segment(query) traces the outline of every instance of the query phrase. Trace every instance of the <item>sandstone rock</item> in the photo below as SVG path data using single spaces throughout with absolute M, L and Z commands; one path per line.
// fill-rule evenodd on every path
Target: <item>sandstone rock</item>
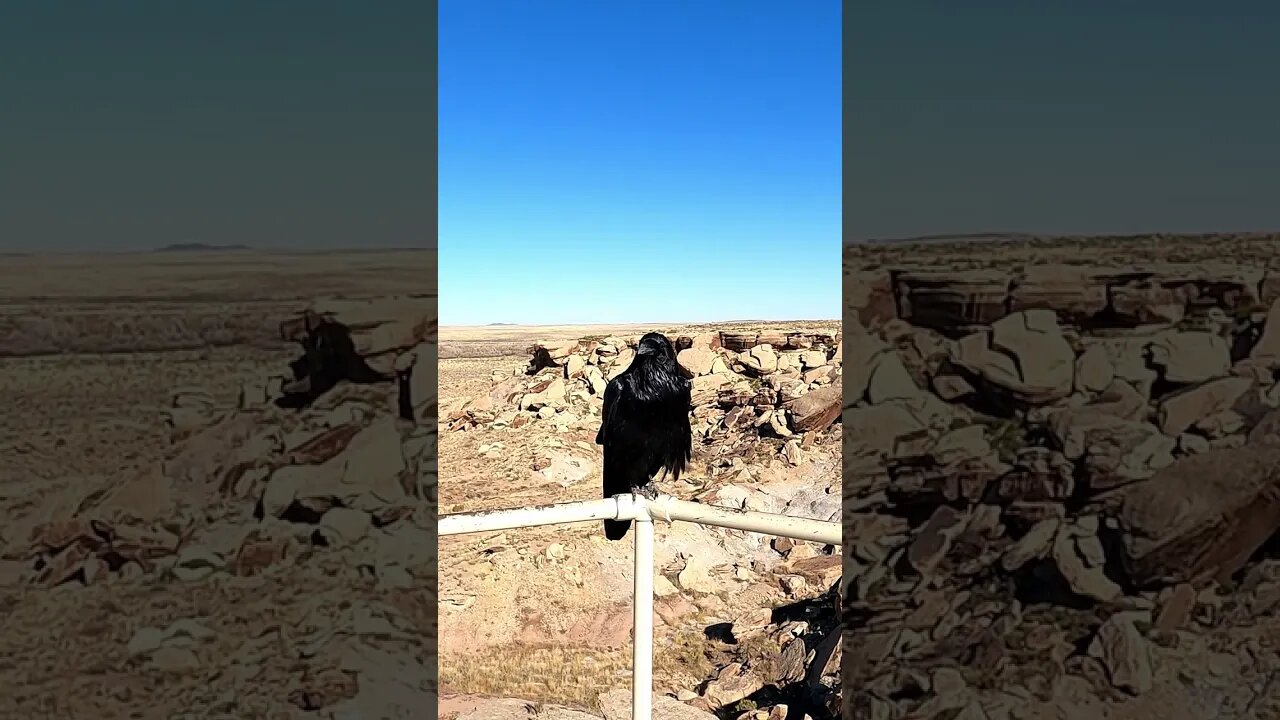
M 1169 435 L 1178 435 L 1205 418 L 1227 411 L 1236 404 L 1245 393 L 1254 385 L 1250 379 L 1237 377 L 1224 377 L 1181 390 L 1164 398 L 1160 404 L 1157 419 L 1161 431 Z
M 913 568 L 923 576 L 928 578 L 950 549 L 952 543 L 963 529 L 967 518 L 949 506 L 942 506 L 937 509 L 926 523 L 908 548 L 907 559 Z
M 610 366 L 606 376 L 607 380 L 612 380 L 626 370 L 634 359 L 635 355 L 634 350 L 628 347 L 620 349 L 614 361 Z
M 799 433 L 824 430 L 840 415 L 842 398 L 842 385 L 837 383 L 811 391 L 787 405 L 792 421 L 792 431 Z
M 739 362 L 758 374 L 769 374 L 778 371 L 778 355 L 769 344 L 756 345 L 738 356 Z
M 806 579 L 811 586 L 819 588 L 829 588 L 840 579 L 842 572 L 841 556 L 837 555 L 817 555 L 810 557 L 801 557 L 793 560 L 789 559 L 785 566 L 786 570 Z
M 1160 433 L 1155 427 L 1148 424 L 1125 420 L 1086 408 L 1055 411 L 1049 415 L 1049 427 L 1057 438 L 1066 457 L 1073 460 L 1083 460 L 1090 471 L 1089 482 L 1092 490 L 1104 490 L 1151 477 L 1159 470 L 1173 463 L 1173 452 L 1176 448 L 1176 440 Z
M 825 353 L 818 351 L 811 350 L 800 353 L 800 360 L 802 368 L 809 370 L 822 367 L 828 364 L 828 360 Z
M 1231 367 L 1230 350 L 1226 341 L 1220 336 L 1206 332 L 1170 332 L 1152 342 L 1149 347 L 1152 365 L 1163 370 L 1163 378 L 1169 382 L 1184 384 L 1199 383 L 1229 375 Z
M 822 366 L 804 372 L 801 377 L 806 384 L 820 383 L 829 382 L 835 373 L 835 368 L 832 366 Z
M 1250 352 L 1250 358 L 1260 362 L 1273 369 L 1280 368 L 1280 298 L 1273 302 L 1265 319 L 1261 336 Z
M 718 589 L 716 584 L 712 579 L 709 573 L 709 569 L 699 555 L 694 554 L 687 557 L 685 567 L 678 573 L 677 580 L 681 588 L 691 591 L 712 594 Z
M 664 695 L 655 694 L 652 703 L 652 720 L 716 720 L 716 715 Z M 624 689 L 611 691 L 600 695 L 598 700 L 604 720 L 632 720 L 632 700 L 630 691 Z M 538 718 L 542 719 L 546 713 L 539 711 Z M 546 718 L 546 720 L 557 720 L 557 718 Z M 569 717 L 563 720 L 574 720 Z
M 1115 379 L 1115 369 L 1105 349 L 1097 344 L 1089 347 L 1076 359 L 1075 372 L 1075 390 L 1092 393 L 1099 393 L 1107 389 Z
M 1119 519 L 1124 535 L 1126 568 L 1132 582 L 1141 587 L 1155 583 L 1200 583 L 1212 578 L 1226 578 L 1239 569 L 1280 524 L 1280 448 L 1262 446 L 1216 450 L 1178 460 L 1175 464 L 1125 491 Z
M 583 372 L 586 366 L 586 362 L 582 355 L 574 354 L 566 358 L 565 367 L 565 373 L 564 378 L 571 379 Z
M 317 531 L 328 546 L 339 548 L 355 544 L 364 538 L 372 528 L 372 519 L 368 513 L 346 507 L 334 507 L 325 512 L 320 521 Z
M 678 363 L 695 376 L 703 376 L 709 374 L 715 361 L 720 356 L 711 349 L 699 347 L 692 347 L 678 352 L 677 359 Z
M 1054 541 L 1057 536 L 1060 525 L 1060 521 L 1056 518 L 1047 518 L 1037 523 L 1011 547 L 1006 552 L 1001 560 L 1001 565 L 1006 572 L 1014 572 L 1032 560 L 1046 557 L 1054 547 Z
M 562 378 L 558 377 L 552 380 L 539 383 L 528 393 L 522 397 L 518 409 L 536 411 L 546 407 L 557 408 L 564 405 L 566 398 L 566 385 Z
M 1131 382 L 1117 377 L 1111 384 L 1098 395 L 1094 402 L 1089 403 L 1086 407 L 1090 410 L 1122 419 L 1136 421 L 1145 420 L 1148 409 L 1148 403 L 1147 396 L 1137 390 Z
M 1073 536 L 1067 527 L 1061 527 L 1053 541 L 1053 559 L 1060 573 L 1075 593 L 1100 602 L 1113 602 L 1121 596 L 1122 590 L 1116 583 L 1108 578 L 1100 567 L 1090 567 L 1079 553 Z
M 1106 310 L 1108 303 L 1107 284 L 1105 274 L 1094 269 L 1065 265 L 1033 265 L 1027 267 L 1020 276 L 1014 280 L 1009 295 L 1009 306 L 1012 311 L 1019 311 L 1035 309 L 1053 309 L 1069 322 L 1083 324 Z
M 1280 410 L 1273 410 L 1264 415 L 1260 421 L 1250 430 L 1247 440 L 1249 445 L 1271 445 L 1280 446 Z
M 909 272 L 900 274 L 896 279 L 895 291 L 901 303 L 901 318 L 919 326 L 944 330 L 970 325 L 989 324 L 1005 316 L 1010 284 L 1010 277 L 1000 270 L 958 272 Z
M 845 273 L 843 300 L 848 309 L 845 322 L 846 333 L 850 331 L 855 322 L 862 326 L 873 326 L 895 317 L 897 313 L 893 280 L 887 271 L 857 271 Z
M 891 350 L 886 350 L 873 357 L 872 365 L 868 379 L 866 395 L 869 402 L 878 404 L 892 400 L 919 398 L 923 393 L 906 369 L 897 353 Z
M 584 370 L 584 375 L 591 391 L 594 395 L 602 397 L 606 387 L 607 383 L 602 372 L 595 366 L 587 366 Z
M 585 459 L 558 452 L 552 452 L 548 466 L 536 471 L 537 476 L 544 481 L 566 487 L 570 487 L 581 482 L 591 475 L 595 467 L 594 463 Z
M 1154 683 L 1149 649 L 1145 640 L 1132 621 L 1122 615 L 1114 615 L 1102 625 L 1090 649 L 1090 654 L 1101 659 L 1113 684 L 1118 688 L 1135 695 L 1149 691 Z
M 1113 281 L 1111 288 L 1110 307 L 1118 317 L 1143 325 L 1152 324 L 1168 324 L 1177 322 L 1183 318 L 1187 304 L 1193 297 L 1186 288 L 1169 287 L 1147 276 Z
M 844 408 L 842 420 L 845 452 L 848 459 L 858 456 L 890 457 L 900 441 L 927 432 L 927 426 L 901 404 L 886 404 L 878 406 Z M 793 406 L 793 418 L 796 411 Z
M 972 384 L 959 375 L 944 375 L 932 377 L 932 387 L 939 397 L 948 402 L 955 401 L 975 393 L 976 391 Z
M 966 336 L 957 344 L 955 361 L 993 386 L 1007 393 L 1019 402 L 1036 405 L 1049 403 L 1064 398 L 1071 393 L 1074 377 L 1075 354 L 1063 335 L 1051 311 L 1036 310 L 1010 315 L 994 323 L 990 331 Z
M 1164 632 L 1173 632 L 1182 628 L 1191 618 L 1196 605 L 1196 592 L 1191 585 L 1183 583 L 1175 586 L 1165 596 L 1154 624 L 1154 629 Z
M 735 662 L 728 665 L 721 669 L 716 678 L 707 683 L 702 695 L 714 707 L 724 707 L 732 705 L 761 689 L 764 685 L 763 681 L 752 671 Z
M 368 300 L 327 299 L 314 302 L 303 314 L 313 323 L 320 319 L 338 322 L 350 330 L 356 353 L 363 357 L 412 348 L 434 336 L 436 328 L 436 303 L 434 297 L 401 296 Z M 281 327 L 282 337 L 291 340 L 299 339 L 307 321 L 301 316 L 283 323 Z

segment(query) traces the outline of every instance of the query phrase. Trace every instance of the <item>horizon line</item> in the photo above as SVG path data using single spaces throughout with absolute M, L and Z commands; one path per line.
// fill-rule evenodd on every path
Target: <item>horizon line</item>
M 884 236 L 843 238 L 842 244 L 913 242 L 981 240 L 1027 240 L 1128 239 L 1157 236 L 1191 239 L 1227 235 L 1258 238 L 1280 234 L 1280 230 L 1256 230 L 1245 230 L 1181 231 L 1157 230 L 1130 232 L 1107 232 L 1099 233 L 1065 232 L 985 231 L 938 233 L 904 236 Z
M 486 323 L 438 323 L 439 328 L 516 327 L 541 328 L 565 326 L 584 327 L 641 326 L 658 326 L 741 323 L 841 323 L 842 319 L 836 318 L 826 319 L 798 318 L 778 320 L 756 319 L 694 320 L 651 322 L 646 321 L 636 322 L 577 322 L 539 323 L 535 324 L 494 322 Z

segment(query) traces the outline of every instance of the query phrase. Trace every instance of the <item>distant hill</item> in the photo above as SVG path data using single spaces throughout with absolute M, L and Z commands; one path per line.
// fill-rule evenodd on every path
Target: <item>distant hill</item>
M 213 245 L 202 243 L 179 243 L 165 246 L 157 249 L 156 252 L 206 252 L 229 251 L 240 251 L 253 249 L 248 246 L 239 244 L 227 245 Z

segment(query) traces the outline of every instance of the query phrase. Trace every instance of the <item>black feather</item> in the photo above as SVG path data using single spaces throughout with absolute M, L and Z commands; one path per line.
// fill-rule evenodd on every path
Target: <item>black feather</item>
M 601 423 L 595 442 L 604 448 L 603 497 L 629 493 L 646 486 L 663 470 L 675 481 L 691 460 L 692 444 L 689 416 L 691 401 L 691 385 L 680 373 L 672 343 L 660 333 L 649 333 L 642 338 L 635 357 L 628 368 L 608 383 L 605 392 Z M 605 533 L 609 540 L 622 539 L 630 526 L 630 521 L 604 521 Z

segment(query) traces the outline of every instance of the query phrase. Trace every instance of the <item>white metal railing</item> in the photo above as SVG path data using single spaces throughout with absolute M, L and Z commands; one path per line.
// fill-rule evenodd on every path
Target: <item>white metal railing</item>
M 681 500 L 663 494 L 652 500 L 639 495 L 618 495 L 607 499 L 473 513 L 444 515 L 439 518 L 438 535 L 443 536 L 559 524 L 609 520 L 633 520 L 635 524 L 633 636 L 633 682 L 632 686 L 633 720 L 650 720 L 652 715 L 653 581 L 654 519 L 678 520 L 835 545 L 841 545 L 841 524 L 770 513 L 722 508 Z

